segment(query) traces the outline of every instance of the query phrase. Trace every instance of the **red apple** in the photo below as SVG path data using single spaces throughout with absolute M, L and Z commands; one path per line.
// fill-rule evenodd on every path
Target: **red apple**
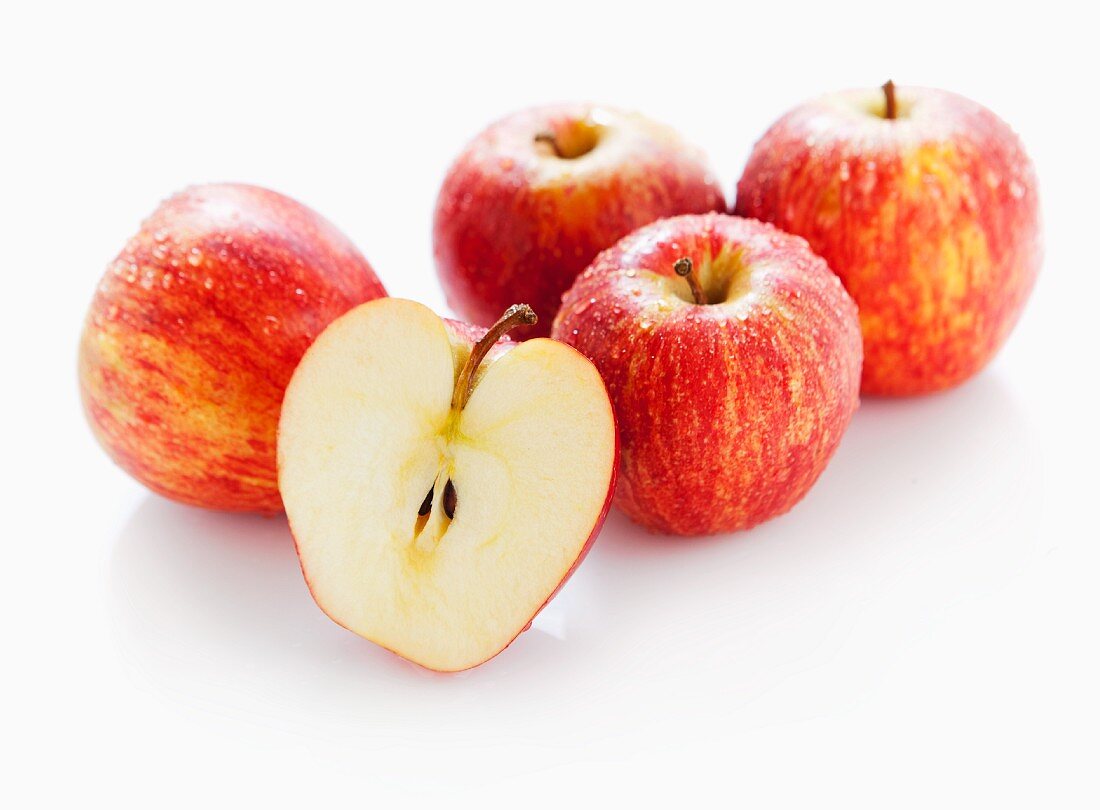
M 725 209 L 724 198 L 701 153 L 685 144 L 673 130 L 636 114 L 588 104 L 566 104 L 525 110 L 498 121 L 474 139 L 450 168 L 437 200 L 434 223 L 434 246 L 437 269 L 450 307 L 466 320 L 488 327 L 504 308 L 516 300 L 527 301 L 540 316 L 539 325 L 517 329 L 516 337 L 546 335 L 563 293 L 597 253 L 640 226 L 665 216 Z
M 612 408 L 603 382 L 593 365 L 573 349 L 548 339 L 496 342 L 504 332 L 535 319 L 529 306 L 512 306 L 489 332 L 443 320 L 421 305 L 397 298 L 366 303 L 333 322 L 307 352 L 288 387 L 279 428 L 280 485 L 304 574 L 315 601 L 337 623 L 425 667 L 444 672 L 471 668 L 496 655 L 521 633 L 584 558 L 609 509 L 617 464 L 617 441 Z
M 104 274 L 88 313 L 80 346 L 79 379 L 86 413 L 97 438 L 116 463 L 148 487 L 174 500 L 209 508 L 273 513 L 282 509 L 277 483 L 275 445 L 277 423 L 284 389 L 306 348 L 331 320 L 357 304 L 386 294 L 382 285 L 361 253 L 332 225 L 307 207 L 275 192 L 244 185 L 209 185 L 190 188 L 168 199 L 145 222 Z
M 882 89 L 841 92 L 800 106 L 782 117 L 757 143 L 737 188 L 736 213 L 770 222 L 785 230 L 803 236 L 841 278 L 859 307 L 865 349 L 863 392 L 902 396 L 948 388 L 974 375 L 990 361 L 1015 325 L 1034 284 L 1042 258 L 1038 196 L 1034 169 L 1017 137 L 1002 120 L 975 102 L 941 90 L 911 87 L 896 89 L 889 83 Z
M 744 529 L 785 512 L 801 499 L 823 471 L 857 407 L 862 354 L 857 311 L 838 279 L 802 240 L 760 222 L 717 214 L 674 217 L 643 227 L 600 255 L 564 296 L 552 336 L 579 349 L 594 362 L 608 386 L 620 430 L 621 460 L 617 504 L 634 520 L 659 532 L 693 535 Z

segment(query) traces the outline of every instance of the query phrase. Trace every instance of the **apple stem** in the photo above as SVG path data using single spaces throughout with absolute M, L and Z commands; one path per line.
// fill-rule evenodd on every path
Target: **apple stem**
M 548 143 L 556 156 L 560 158 L 563 157 L 562 153 L 558 145 L 555 135 L 548 131 L 538 132 L 534 137 L 534 141 L 537 143 Z
M 473 378 L 481 362 L 495 343 L 508 332 L 520 325 L 532 325 L 538 322 L 537 316 L 533 309 L 526 304 L 517 304 L 510 307 L 474 346 L 455 383 L 452 405 L 453 410 L 462 410 L 470 396 Z
M 893 80 L 888 80 L 882 87 L 885 97 L 885 118 L 888 120 L 895 120 L 897 116 L 897 112 L 895 92 L 895 86 Z
M 700 285 L 694 270 L 694 266 L 692 260 L 687 257 L 682 257 L 675 262 L 674 267 L 676 274 L 686 279 L 691 290 L 694 300 L 697 305 L 706 305 L 707 301 L 705 293 Z

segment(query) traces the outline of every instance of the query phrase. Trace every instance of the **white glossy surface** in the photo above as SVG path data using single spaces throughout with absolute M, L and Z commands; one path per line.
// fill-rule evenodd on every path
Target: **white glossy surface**
M 10 807 L 81 803 L 100 795 L 117 807 L 363 805 L 382 797 L 461 805 L 477 800 L 525 805 L 647 797 L 686 807 L 735 802 L 743 806 L 1085 806 L 1097 803 L 1098 660 L 1097 389 L 1096 106 L 1071 99 L 1072 81 L 1098 75 L 1087 25 L 1067 25 L 1051 2 L 1027 17 L 931 2 L 892 17 L 882 4 L 712 10 L 684 2 L 626 12 L 565 3 L 524 12 L 517 4 L 455 4 L 451 11 L 227 8 L 225 3 L 4 11 L 0 35 L 4 106 L 0 245 L 4 261 L 2 440 L 5 484 L 3 721 L 7 751 L 0 795 Z M 152 497 L 107 462 L 83 422 L 76 396 L 75 351 L 82 313 L 102 269 L 159 199 L 189 182 L 230 179 L 261 183 L 297 197 L 332 219 L 363 248 L 392 293 L 442 307 L 431 264 L 430 217 L 438 181 L 463 142 L 491 119 L 524 104 L 579 96 L 639 108 L 678 127 L 710 154 L 725 189 L 731 188 L 753 141 L 782 110 L 815 93 L 888 78 L 948 87 L 985 102 L 1017 127 L 1039 166 L 1049 257 L 1029 310 L 1004 352 L 980 379 L 944 395 L 902 402 L 866 401 L 820 485 L 789 515 L 739 536 L 685 542 L 644 535 L 614 512 L 587 562 L 526 635 L 486 667 L 453 677 L 428 674 L 341 630 L 316 610 L 303 584 L 284 521 L 199 512 Z

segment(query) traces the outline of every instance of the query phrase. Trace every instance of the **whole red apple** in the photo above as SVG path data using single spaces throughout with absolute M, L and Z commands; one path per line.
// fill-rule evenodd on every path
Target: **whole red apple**
M 974 375 L 990 361 L 1015 325 L 1034 284 L 1042 258 L 1038 196 L 1034 169 L 1016 135 L 1001 119 L 975 102 L 942 90 L 911 87 L 894 88 L 890 82 L 880 90 L 857 90 L 834 94 L 796 108 L 773 125 L 755 147 L 737 189 L 736 213 L 766 221 L 805 238 L 840 277 L 859 307 L 864 340 L 863 392 L 902 396 L 948 388 Z
M 635 114 L 589 104 L 565 104 L 525 110 L 497 122 L 475 138 L 452 165 L 440 190 L 434 217 L 434 248 L 437 268 L 449 305 L 464 318 L 488 327 L 505 307 L 517 300 L 527 301 L 539 315 L 538 325 L 517 329 L 516 338 L 546 335 L 563 293 L 599 252 L 640 226 L 667 215 L 723 210 L 724 196 L 700 153 L 684 143 L 673 130 Z
M 79 380 L 86 413 L 97 438 L 116 463 L 148 487 L 174 500 L 209 508 L 273 513 L 282 510 L 276 475 L 276 430 L 284 389 L 305 350 L 330 321 L 357 304 L 386 294 L 364 256 L 334 226 L 298 202 L 263 188 L 228 184 L 192 187 L 168 199 L 149 217 L 104 274 L 90 307 L 80 345 Z
M 674 217 L 643 227 L 600 255 L 564 296 L 552 336 L 579 349 L 594 362 L 608 386 L 620 431 L 621 459 L 617 503 L 633 520 L 659 532 L 693 535 L 744 529 L 786 511 L 799 501 L 824 470 L 857 406 L 862 353 L 857 310 L 838 279 L 802 240 L 760 222 L 718 214 Z

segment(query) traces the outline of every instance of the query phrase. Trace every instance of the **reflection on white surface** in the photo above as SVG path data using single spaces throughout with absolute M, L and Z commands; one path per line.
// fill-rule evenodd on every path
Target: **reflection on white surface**
M 479 735 L 499 741 L 579 733 L 571 707 L 584 707 L 586 739 L 626 735 L 657 718 L 723 717 L 726 724 L 767 725 L 840 709 L 872 690 L 897 655 L 958 603 L 999 587 L 1034 557 L 1034 510 L 1026 501 L 1041 491 L 1042 462 L 1010 390 L 991 372 L 957 391 L 917 400 L 864 402 L 831 466 L 809 496 L 789 514 L 744 534 L 686 540 L 647 535 L 614 510 L 588 559 L 535 625 L 500 656 L 477 670 L 449 676 L 424 671 L 334 625 L 315 607 L 303 582 L 285 520 L 207 513 L 147 497 L 119 536 L 110 567 L 121 652 L 141 681 L 174 702 L 324 736 L 447 745 Z

